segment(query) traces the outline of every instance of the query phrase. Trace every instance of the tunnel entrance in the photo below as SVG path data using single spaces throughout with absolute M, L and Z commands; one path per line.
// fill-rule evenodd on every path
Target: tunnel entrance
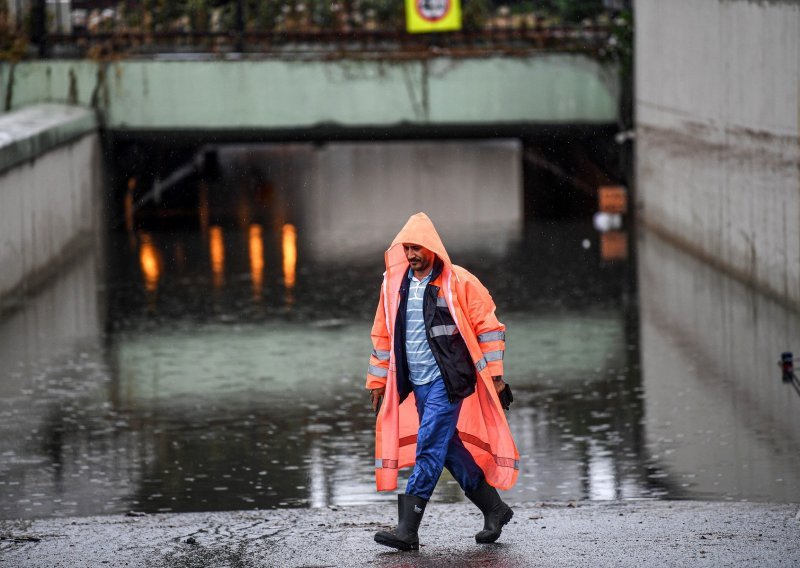
M 114 183 L 109 204 L 114 229 L 206 223 L 203 212 L 208 206 L 230 222 L 249 213 L 285 209 L 282 198 L 297 203 L 339 190 L 344 200 L 353 195 L 355 184 L 377 184 L 364 193 L 372 198 L 379 193 L 403 194 L 420 209 L 431 207 L 430 194 L 464 195 L 474 207 L 481 207 L 478 195 L 492 196 L 492 208 L 498 207 L 496 201 L 501 194 L 510 210 L 501 215 L 522 225 L 543 220 L 589 220 L 597 210 L 597 190 L 600 186 L 618 184 L 627 176 L 622 167 L 622 148 L 614 142 L 614 127 L 600 127 L 591 129 L 552 129 L 496 141 L 469 137 L 455 140 L 399 140 L 378 142 L 322 140 L 263 143 L 210 143 L 197 139 L 167 139 L 149 136 L 112 139 L 111 168 Z M 342 188 L 328 181 L 348 170 L 349 188 Z M 469 212 L 469 204 L 460 216 L 478 220 L 480 211 Z M 464 164 L 471 164 L 480 159 L 485 164 L 472 173 Z M 250 204 L 243 205 L 243 194 L 249 194 Z M 315 197 L 309 186 L 319 186 Z
M 109 237 L 107 339 L 114 379 L 109 387 L 119 411 L 162 430 L 177 444 L 163 446 L 142 468 L 144 479 L 129 498 L 146 510 L 314 506 L 374 501 L 371 462 L 352 458 L 370 446 L 375 415 L 362 412 L 364 356 L 383 269 L 383 251 L 410 214 L 424 209 L 431 215 L 453 260 L 478 276 L 491 292 L 501 318 L 519 342 L 510 361 L 521 407 L 540 409 L 542 422 L 574 423 L 576 436 L 586 436 L 587 427 L 570 408 L 586 395 L 578 414 L 617 415 L 632 425 L 641 420 L 635 296 L 629 263 L 605 262 L 597 252 L 591 220 L 593 198 L 587 189 L 613 159 L 595 149 L 605 137 L 592 134 L 576 140 L 532 136 L 527 138 L 256 143 L 173 143 L 130 140 L 115 146 L 113 204 L 118 221 Z M 612 460 L 601 442 L 570 453 L 569 489 L 563 489 L 547 449 L 535 457 L 549 495 L 568 490 L 596 498 L 673 494 L 668 484 L 648 479 L 638 431 L 621 425 Z M 615 481 L 589 474 L 613 463 L 623 472 Z M 459 499 L 457 486 L 445 482 L 436 499 Z M 519 500 L 541 495 L 534 485 L 520 484 Z M 185 477 L 191 478 L 192 495 L 163 487 L 186 485 Z M 557 444 L 558 429 L 549 427 L 541 435 Z M 614 394 L 614 412 L 607 411 L 605 394 Z M 533 415 L 520 413 L 513 420 L 529 420 Z M 590 161 L 592 177 L 581 172 Z M 534 454 L 530 443 L 521 453 Z
M 589 220 L 598 209 L 598 187 L 613 185 L 626 185 L 627 174 L 624 170 L 624 148 L 614 141 L 614 128 L 599 128 L 566 135 L 553 134 L 526 137 L 522 156 L 526 220 Z

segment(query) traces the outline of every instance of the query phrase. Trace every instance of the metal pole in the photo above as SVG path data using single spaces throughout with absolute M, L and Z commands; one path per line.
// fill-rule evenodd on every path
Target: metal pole
M 62 4 L 61 0 L 58 0 L 55 4 L 55 14 L 56 34 L 63 34 L 64 32 L 62 25 Z
M 32 6 L 31 15 L 31 38 L 38 46 L 38 54 L 40 58 L 47 58 L 47 40 L 46 17 L 46 0 L 35 0 Z
M 236 17 L 235 21 L 236 33 L 235 48 L 237 52 L 242 53 L 244 50 L 244 33 L 245 29 L 244 12 L 244 0 L 237 0 L 236 5 Z

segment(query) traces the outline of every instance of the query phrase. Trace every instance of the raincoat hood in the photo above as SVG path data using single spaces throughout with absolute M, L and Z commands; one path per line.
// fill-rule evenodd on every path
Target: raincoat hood
M 452 265 L 444 245 L 430 218 L 425 213 L 421 212 L 411 216 L 405 225 L 393 240 L 385 255 L 386 270 L 390 270 L 399 266 L 406 267 L 408 263 L 403 247 L 404 242 L 421 246 L 430 250 L 449 267 Z

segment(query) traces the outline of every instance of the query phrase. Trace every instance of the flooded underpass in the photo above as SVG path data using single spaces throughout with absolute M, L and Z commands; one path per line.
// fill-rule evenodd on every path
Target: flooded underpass
M 215 176 L 192 174 L 156 201 L 145 202 L 95 249 L 70 264 L 57 280 L 4 313 L 0 325 L 0 518 L 26 518 L 126 512 L 168 512 L 336 506 L 395 500 L 374 490 L 374 421 L 364 383 L 370 348 L 369 334 L 383 270 L 381 252 L 411 212 L 428 209 L 454 261 L 476 274 L 492 293 L 507 331 L 506 377 L 516 396 L 508 416 L 521 457 L 519 482 L 507 495 L 510 502 L 628 499 L 680 499 L 796 501 L 800 495 L 800 393 L 781 381 L 776 363 L 781 351 L 800 346 L 798 314 L 758 295 L 648 234 L 633 237 L 629 259 L 603 260 L 603 240 L 588 220 L 543 221 L 525 216 L 520 172 L 503 166 L 520 158 L 516 141 L 452 144 L 437 154 L 424 144 L 402 146 L 402 158 L 361 145 L 232 148 L 218 152 Z M 402 199 L 387 183 L 427 188 L 438 176 L 449 178 L 448 195 L 464 192 L 458 204 L 415 188 L 413 199 Z M 453 502 L 465 498 L 446 472 L 432 499 Z M 387 180 L 403 163 L 413 179 Z M 472 158 L 491 154 L 496 170 Z M 495 180 L 491 194 L 482 189 L 486 179 Z M 492 222 L 475 223 L 482 210 Z M 348 174 L 331 180 L 331 170 Z

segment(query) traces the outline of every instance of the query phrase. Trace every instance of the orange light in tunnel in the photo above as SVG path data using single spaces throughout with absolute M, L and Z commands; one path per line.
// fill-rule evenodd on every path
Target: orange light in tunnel
M 296 279 L 296 261 L 297 255 L 296 242 L 297 238 L 295 226 L 286 223 L 282 228 L 283 273 L 284 275 L 284 283 L 286 288 L 290 289 L 294 287 Z
M 144 278 L 146 291 L 151 293 L 156 291 L 160 276 L 161 266 L 161 262 L 159 254 L 153 243 L 149 234 L 143 233 L 140 236 L 140 241 L 139 257 L 141 270 Z
M 199 188 L 198 207 L 198 215 L 200 227 L 202 234 L 205 235 L 208 230 L 209 224 L 209 201 L 208 188 L 205 183 L 201 183 Z
M 254 297 L 257 301 L 261 296 L 263 281 L 264 262 L 262 228 L 260 225 L 254 224 L 249 227 L 249 253 L 253 290 Z
M 224 240 L 222 228 L 218 226 L 212 226 L 209 230 L 210 239 L 209 244 L 210 256 L 213 279 L 213 284 L 215 288 L 221 287 L 224 282 L 224 264 L 225 260 L 224 245 Z
M 134 192 L 136 188 L 136 178 L 132 177 L 128 181 L 126 193 L 124 201 L 124 208 L 125 226 L 128 233 L 132 233 L 134 228 Z

